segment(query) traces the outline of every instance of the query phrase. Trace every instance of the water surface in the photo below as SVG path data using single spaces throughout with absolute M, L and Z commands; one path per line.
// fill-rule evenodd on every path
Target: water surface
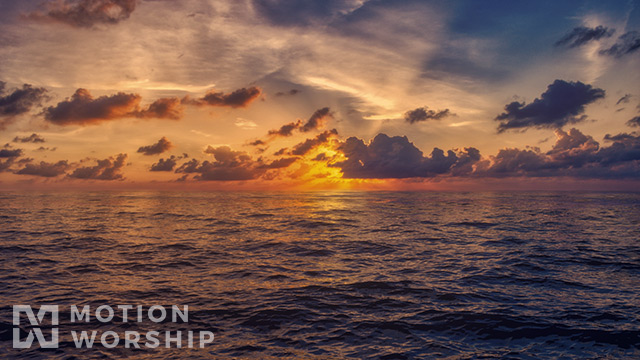
M 0 193 L 0 358 L 138 357 L 143 358 L 379 358 L 383 359 L 560 358 L 640 358 L 640 194 L 604 193 L 466 193 L 340 192 L 320 193 Z M 115 305 L 189 304 L 189 324 L 162 324 L 166 329 L 211 330 L 217 337 L 206 349 L 75 349 L 71 338 L 63 338 L 59 350 L 11 349 L 11 308 L 12 304 Z M 124 330 L 123 323 L 102 324 L 93 321 L 90 328 Z M 147 329 L 155 324 L 128 324 L 126 329 Z M 72 328 L 63 322 L 61 330 Z

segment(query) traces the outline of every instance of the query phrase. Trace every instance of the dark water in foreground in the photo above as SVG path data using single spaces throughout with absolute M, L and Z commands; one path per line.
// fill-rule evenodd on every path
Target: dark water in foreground
M 40 194 L 0 193 L 0 358 L 122 358 L 298 358 L 463 359 L 490 358 L 535 359 L 640 358 L 640 194 L 520 193 L 342 193 L 78 193 Z M 60 349 L 12 349 L 12 304 L 104 305 L 189 305 L 189 323 L 111 323 L 69 324 L 62 309 Z M 200 330 L 213 330 L 216 339 L 206 349 L 107 349 L 98 344 L 94 349 L 77 349 L 68 333 L 74 327 L 83 330 Z

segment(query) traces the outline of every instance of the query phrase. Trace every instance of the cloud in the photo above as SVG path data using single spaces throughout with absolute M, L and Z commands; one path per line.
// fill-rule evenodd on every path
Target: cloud
M 16 172 L 16 174 L 25 175 L 30 175 L 44 177 L 56 177 L 64 174 L 71 167 L 66 160 L 62 160 L 55 163 L 50 163 L 42 161 L 39 163 L 31 164 L 27 164 L 21 169 Z
M 108 120 L 122 119 L 130 117 L 149 118 L 177 119 L 181 116 L 180 101 L 172 98 L 159 99 L 151 104 L 145 109 L 140 109 L 141 96 L 137 94 L 120 92 L 116 94 L 94 98 L 87 89 L 78 88 L 71 98 L 58 103 L 56 106 L 47 107 L 44 112 L 46 121 L 59 125 L 84 125 L 93 124 Z
M 14 158 L 9 158 L 11 159 L 4 160 L 0 159 L 0 172 L 2 172 L 10 170 L 10 167 L 14 164 L 15 160 Z
M 506 177 L 529 176 L 533 174 L 539 174 L 548 167 L 547 166 L 544 156 L 540 153 L 538 149 L 523 149 L 510 148 L 499 150 L 497 155 L 491 157 L 491 161 L 484 162 L 487 166 L 480 166 L 476 174 L 480 176 L 489 177 Z
M 52 148 L 41 146 L 35 150 L 38 151 L 56 151 L 57 149 L 57 147 L 52 147 Z
M 178 120 L 182 118 L 183 112 L 182 103 L 180 99 L 176 98 L 162 98 L 155 101 L 151 104 L 145 109 L 132 113 L 135 116 L 141 118 L 150 118 L 169 119 Z
M 318 129 L 323 127 L 325 122 L 327 118 L 331 116 L 329 106 L 321 109 L 316 110 L 303 126 L 300 129 L 301 132 L 307 132 Z
M 192 159 L 179 166 L 175 171 L 177 173 L 186 173 L 184 174 L 196 173 L 200 165 L 200 161 L 196 159 Z
M 23 143 L 44 143 L 45 139 L 35 133 L 33 133 L 29 136 L 24 137 L 20 137 L 16 136 L 13 140 L 13 142 L 18 143 L 18 142 Z
M 571 48 L 579 47 L 591 41 L 596 41 L 601 39 L 610 37 L 614 34 L 615 30 L 600 25 L 594 28 L 581 26 L 575 28 L 555 43 L 555 46 L 567 46 Z
M 268 135 L 272 135 L 278 136 L 287 137 L 292 135 L 294 130 L 299 128 L 302 124 L 301 120 L 297 120 L 296 122 L 293 122 L 286 124 L 275 130 L 270 130 L 268 131 Z
M 265 145 L 266 143 L 265 141 L 258 139 L 253 141 L 252 141 L 247 144 L 251 146 L 256 146 Z
M 178 157 L 172 155 L 170 158 L 165 159 L 161 158 L 157 163 L 152 164 L 150 171 L 157 172 L 166 172 L 173 171 L 173 170 L 177 164 Z
M 422 152 L 404 136 L 390 137 L 385 134 L 378 134 L 369 144 L 365 144 L 363 140 L 353 137 L 349 138 L 338 147 L 347 159 L 330 165 L 341 169 L 344 178 L 403 178 L 420 177 L 425 178 L 447 173 L 456 169 L 456 175 L 462 175 L 466 169 L 471 170 L 471 164 L 479 160 L 479 152 L 474 148 L 466 148 L 460 156 L 450 149 L 447 153 L 435 147 L 430 156 L 424 156 Z
M 47 90 L 43 88 L 34 87 L 28 84 L 24 84 L 22 88 L 18 88 L 9 93 L 5 92 L 6 83 L 1 81 L 0 82 L 0 130 L 11 124 L 16 116 L 23 114 L 29 111 L 34 107 L 42 102 L 46 97 Z
M 496 155 L 483 158 L 476 148 L 453 149 L 446 152 L 435 147 L 428 157 L 405 137 L 390 137 L 384 134 L 378 134 L 368 145 L 361 139 L 354 137 L 349 138 L 337 147 L 345 160 L 336 161 L 325 156 L 318 156 L 315 160 L 326 161 L 328 166 L 336 167 L 341 170 L 344 178 L 439 178 L 456 177 L 479 178 L 528 177 L 562 177 L 607 179 L 608 178 L 640 178 L 640 133 L 625 133 L 605 136 L 605 141 L 612 143 L 608 146 L 602 146 L 592 137 L 573 128 L 568 131 L 556 130 L 556 141 L 551 150 L 542 153 L 538 147 L 521 149 L 515 148 L 500 149 Z
M 567 132 L 556 130 L 557 139 L 553 149 L 546 153 L 542 153 L 538 148 L 528 149 L 504 149 L 499 151 L 497 155 L 481 162 L 473 175 L 483 177 L 563 177 L 586 178 L 640 178 L 640 136 L 626 133 L 605 136 L 606 141 L 613 142 L 609 147 L 601 147 L 591 136 L 585 135 L 575 128 Z
M 0 158 L 15 158 L 19 157 L 23 154 L 23 150 L 21 149 L 11 149 L 6 147 L 6 144 L 4 149 L 0 149 Z
M 215 147 L 210 147 L 204 152 L 214 155 L 216 161 L 205 161 L 201 163 L 194 159 L 182 165 L 175 171 L 179 173 L 197 173 L 196 180 L 223 181 L 248 180 L 254 179 L 260 176 L 264 170 L 256 169 L 256 164 L 246 152 L 234 151 L 228 146 Z
M 205 105 L 216 106 L 223 106 L 235 108 L 245 107 L 261 95 L 262 91 L 259 87 L 251 86 L 253 87 L 239 89 L 229 94 L 221 92 L 210 91 L 201 98 L 194 100 L 187 98 L 183 99 L 183 103 L 201 106 Z
M 166 137 L 162 137 L 157 143 L 151 145 L 145 146 L 138 148 L 137 152 L 148 156 L 160 154 L 169 150 L 174 146 Z
M 640 116 L 636 116 L 628 121 L 627 122 L 626 124 L 629 126 L 634 127 L 640 127 Z
M 585 112 L 585 106 L 605 96 L 605 90 L 598 88 L 594 88 L 590 85 L 579 82 L 568 82 L 561 80 L 555 80 L 540 97 L 528 104 L 517 102 L 513 102 L 505 106 L 505 112 L 499 115 L 494 119 L 501 122 L 498 128 L 499 133 L 507 130 L 533 127 L 540 128 L 559 128 L 569 123 L 576 123 L 585 119 L 585 116 L 577 117 Z
M 316 156 L 316 157 L 311 160 L 316 161 L 328 161 L 330 159 L 327 155 L 326 153 L 321 153 Z
M 298 144 L 294 146 L 291 152 L 292 155 L 301 156 L 306 154 L 315 148 L 327 142 L 338 134 L 336 129 L 332 129 L 324 132 L 311 139 L 308 139 L 303 142 Z
M 79 28 L 90 28 L 97 24 L 114 24 L 127 19 L 135 9 L 136 4 L 136 0 L 85 0 L 75 1 L 64 0 L 60 1 L 50 1 L 45 4 L 46 12 L 34 12 L 26 15 L 26 18 L 41 21 L 53 21 L 62 23 Z
M 237 118 L 234 124 L 238 127 L 244 130 L 249 130 L 254 129 L 258 127 L 258 124 L 250 120 L 245 119 L 241 118 Z
M 317 1 L 295 0 L 253 0 L 252 5 L 258 13 L 271 22 L 276 25 L 283 26 L 309 26 L 321 22 L 325 22 L 339 16 L 343 16 L 363 5 L 367 0 L 329 0 Z
M 616 168 L 610 165 L 620 166 L 620 164 L 626 164 L 624 170 L 631 170 L 635 177 L 640 177 L 640 134 L 635 133 L 622 133 L 615 135 L 605 135 L 605 140 L 613 143 L 609 146 L 601 149 L 598 153 L 597 159 L 600 164 L 607 165 L 607 169 L 611 172 L 605 177 L 616 177 Z M 619 175 L 624 177 L 624 174 Z
M 115 157 L 111 157 L 101 160 L 97 160 L 97 165 L 90 167 L 81 167 L 74 170 L 69 176 L 70 178 L 83 179 L 108 180 L 119 180 L 124 179 L 123 175 L 121 171 L 126 164 L 127 154 L 119 154 Z
M 625 94 L 624 96 L 619 99 L 616 103 L 616 105 L 621 105 L 619 104 L 627 103 L 629 102 L 632 96 L 631 94 Z
M 23 155 L 23 149 L 12 149 L 10 144 L 6 144 L 0 151 L 0 173 L 5 171 L 10 170 L 11 166 L 15 163 L 17 158 Z
M 60 102 L 55 106 L 46 108 L 44 112 L 46 120 L 58 125 L 85 124 L 95 123 L 107 120 L 122 118 L 129 116 L 133 112 L 135 112 L 141 99 L 140 95 L 134 94 L 126 94 L 121 92 L 110 96 L 101 96 L 95 99 L 93 98 L 88 90 L 80 88 L 76 90 L 71 99 Z
M 273 161 L 268 164 L 266 164 L 258 166 L 259 169 L 278 169 L 285 168 L 289 166 L 299 159 L 295 157 L 290 157 L 292 158 L 285 158 L 277 159 Z
M 624 34 L 619 37 L 616 43 L 609 48 L 600 51 L 600 54 L 612 56 L 616 57 L 620 57 L 624 55 L 632 53 L 640 49 L 640 32 L 636 31 L 631 31 Z
M 282 126 L 279 129 L 269 130 L 267 135 L 273 137 L 288 137 L 292 135 L 295 130 L 299 130 L 301 132 L 308 132 L 322 128 L 325 124 L 328 118 L 332 117 L 330 107 L 325 107 L 315 111 L 305 123 L 303 124 L 302 120 L 298 119 L 294 122 L 289 123 Z M 257 145 L 264 145 L 266 141 L 256 140 L 250 144 Z
M 279 92 L 275 93 L 275 96 L 279 97 L 282 96 L 292 96 L 296 95 L 301 91 L 297 89 L 292 89 L 286 92 Z
M 236 181 L 256 179 L 266 174 L 268 170 L 286 168 L 295 162 L 297 158 L 283 158 L 274 160 L 266 164 L 262 159 L 254 160 L 245 152 L 241 151 L 235 151 L 227 146 L 214 147 L 210 146 L 204 152 L 214 156 L 215 161 L 210 161 L 206 160 L 202 162 L 196 159 L 192 159 L 179 166 L 175 171 L 176 173 L 193 174 L 197 174 L 193 179 L 204 181 Z
M 560 129 L 555 129 L 556 142 L 550 151 L 546 153 L 549 161 L 554 164 L 554 167 L 562 167 L 564 166 L 579 167 L 588 162 L 592 161 L 599 149 L 599 144 L 591 136 L 582 134 L 579 130 L 573 128 L 566 132 Z
M 430 120 L 440 120 L 450 115 L 449 109 L 442 110 L 438 111 L 431 110 L 426 107 L 421 107 L 413 110 L 407 111 L 404 115 L 404 120 L 412 124 L 418 122 Z

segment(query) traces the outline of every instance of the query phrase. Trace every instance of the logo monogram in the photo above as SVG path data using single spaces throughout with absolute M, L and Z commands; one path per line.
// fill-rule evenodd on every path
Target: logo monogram
M 20 337 L 20 314 L 25 312 L 31 326 L 40 326 L 44 318 L 46 313 L 51 313 L 51 325 L 55 326 L 59 325 L 58 305 L 46 305 L 40 306 L 36 317 L 30 305 L 13 305 L 13 347 L 16 348 L 23 349 L 30 348 L 34 339 L 34 333 L 41 348 L 58 348 L 59 336 L 59 328 L 53 328 L 51 332 L 51 340 L 47 341 L 44 336 L 41 327 L 35 327 L 30 329 L 26 340 L 22 341 Z

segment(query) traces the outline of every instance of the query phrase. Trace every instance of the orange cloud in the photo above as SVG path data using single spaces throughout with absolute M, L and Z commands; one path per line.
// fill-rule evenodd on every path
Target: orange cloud
M 120 154 L 115 157 L 111 157 L 101 160 L 97 160 L 97 165 L 94 166 L 82 167 L 75 169 L 72 173 L 68 175 L 70 178 L 83 179 L 106 180 L 120 180 L 124 179 L 122 172 L 123 167 L 126 165 L 126 161 L 128 157 L 127 154 Z
M 121 92 L 113 95 L 94 98 L 87 89 L 80 88 L 68 99 L 60 102 L 55 106 L 47 107 L 44 111 L 45 120 L 58 125 L 85 125 L 94 124 L 108 120 L 113 120 L 131 117 L 148 118 L 178 119 L 181 115 L 180 103 L 178 99 L 170 98 L 159 99 L 144 109 L 140 109 L 141 96 L 133 93 L 129 94 Z
M 169 150 L 174 146 L 166 137 L 162 137 L 157 143 L 150 145 L 141 147 L 136 151 L 145 155 L 156 155 L 160 154 Z
M 192 100 L 187 97 L 183 98 L 183 103 L 200 106 L 208 105 L 213 106 L 223 106 L 235 108 L 244 107 L 248 106 L 248 105 L 262 94 L 262 90 L 258 87 L 253 86 L 253 87 L 239 89 L 231 93 L 227 94 L 220 92 L 210 91 L 201 98 Z
M 47 12 L 35 12 L 25 15 L 25 18 L 38 21 L 53 22 L 63 23 L 75 27 L 84 28 L 88 28 L 92 27 L 96 24 L 115 24 L 121 21 L 126 20 L 135 9 L 136 4 L 136 0 L 82 0 L 77 2 L 65 1 L 50 1 L 45 4 L 47 8 Z

